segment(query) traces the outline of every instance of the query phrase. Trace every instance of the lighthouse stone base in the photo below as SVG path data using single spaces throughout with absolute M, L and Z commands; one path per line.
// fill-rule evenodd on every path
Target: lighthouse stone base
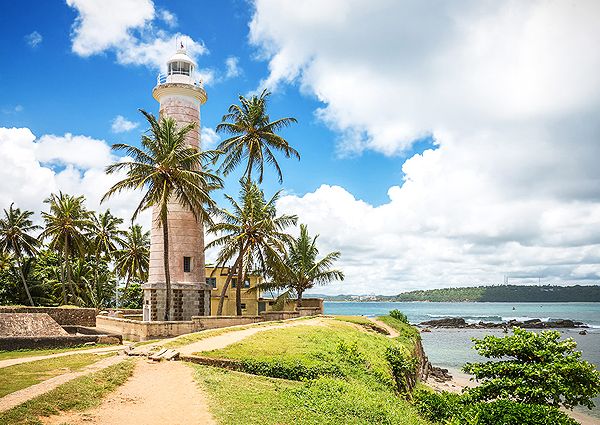
M 203 316 L 210 315 L 210 303 L 211 289 L 209 285 L 203 284 L 177 283 L 172 283 L 171 288 L 172 294 L 169 321 L 187 321 L 191 320 L 193 316 Z M 144 299 L 143 312 L 143 321 L 163 321 L 165 317 L 166 300 L 167 294 L 165 283 L 148 283 L 143 286 Z

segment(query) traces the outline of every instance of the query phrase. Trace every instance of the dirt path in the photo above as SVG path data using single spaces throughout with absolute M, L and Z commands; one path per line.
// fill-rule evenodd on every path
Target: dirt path
M 68 351 L 59 353 L 45 355 L 25 357 L 4 360 L 0 361 L 0 368 L 11 366 L 18 364 L 51 358 L 57 357 L 61 357 L 75 354 L 100 353 L 105 353 L 122 350 L 126 348 L 126 345 L 119 345 L 117 346 L 113 346 L 100 348 Z
M 188 355 L 198 352 L 215 350 L 224 348 L 257 333 L 269 330 L 302 325 L 323 325 L 323 320 L 319 318 L 315 318 L 313 319 L 293 321 L 282 324 L 249 328 L 237 331 L 233 331 L 223 334 L 211 337 L 177 348 L 177 349 L 181 354 Z
M 140 358 L 137 363 L 133 376 L 124 384 L 106 398 L 99 407 L 83 412 L 72 412 L 48 418 L 43 423 L 47 425 L 57 425 L 67 423 L 71 425 L 87 425 L 100 424 L 123 425 L 139 424 L 150 425 L 209 425 L 216 424 L 208 409 L 208 401 L 197 385 L 193 378 L 193 369 L 181 362 L 172 361 L 155 363 Z
M 85 367 L 78 371 L 59 375 L 39 383 L 12 393 L 0 398 L 0 412 L 2 412 L 43 394 L 71 380 L 84 375 L 100 370 L 124 360 L 119 356 L 111 356 Z
M 400 335 L 398 331 L 390 326 L 379 320 L 373 318 L 369 318 L 372 322 L 381 327 L 385 329 L 389 332 L 389 337 L 392 338 L 398 337 Z

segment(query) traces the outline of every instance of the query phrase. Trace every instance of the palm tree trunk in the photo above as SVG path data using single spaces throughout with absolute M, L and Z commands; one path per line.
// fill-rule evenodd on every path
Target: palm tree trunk
M 238 268 L 238 273 L 236 289 L 236 313 L 237 317 L 242 315 L 241 300 L 241 290 L 244 280 L 244 268 L 242 263 L 241 262 Z M 240 254 L 240 258 L 244 258 L 241 256 Z
M 233 275 L 233 274 L 237 269 L 241 260 L 241 256 L 238 256 L 234 265 L 230 271 L 228 275 L 228 277 L 221 291 L 217 313 L 217 316 L 221 316 L 222 314 L 224 303 L 225 295 L 232 279 Z
M 62 293 L 63 305 L 67 304 L 66 290 L 65 281 L 65 274 L 66 262 L 64 259 L 64 252 L 63 254 L 63 259 L 62 263 L 60 267 L 60 280 Z
M 297 293 L 296 308 L 298 308 L 302 307 L 302 298 L 303 290 L 298 290 Z
M 34 302 L 30 293 L 22 268 L 21 257 L 20 253 L 16 256 L 17 261 L 17 265 L 19 269 L 19 273 L 26 292 L 28 298 L 31 305 L 31 306 L 35 306 Z
M 168 218 L 167 211 L 163 211 L 165 212 L 161 212 L 161 223 L 163 230 L 163 248 L 164 256 L 163 254 L 165 276 L 166 290 L 165 311 L 164 320 L 168 322 L 170 318 L 171 298 L 171 286 L 169 264 L 169 251 L 168 222 Z

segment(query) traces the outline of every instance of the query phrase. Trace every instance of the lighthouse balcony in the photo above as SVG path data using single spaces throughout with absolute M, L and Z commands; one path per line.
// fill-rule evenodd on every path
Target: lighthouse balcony
M 160 73 L 157 77 L 157 86 L 174 83 L 183 84 L 187 84 L 195 86 L 203 89 L 203 84 L 201 80 L 193 77 L 184 71 L 176 72 L 178 71 L 172 71 L 169 73 Z

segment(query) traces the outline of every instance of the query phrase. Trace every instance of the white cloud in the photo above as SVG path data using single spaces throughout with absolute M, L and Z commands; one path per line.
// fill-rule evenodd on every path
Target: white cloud
M 106 175 L 104 171 L 106 166 L 119 158 L 110 153 L 110 148 L 104 141 L 91 138 L 87 136 L 66 134 L 64 136 L 44 135 L 37 140 L 28 128 L 0 128 L 0 150 L 4 153 L 0 157 L 0 208 L 5 208 L 13 202 L 19 207 L 34 211 L 39 221 L 40 211 L 48 209 L 43 202 L 50 194 L 61 190 L 69 194 L 86 196 L 86 206 L 97 211 L 110 208 L 113 213 L 128 222 L 135 206 L 140 202 L 140 193 L 124 192 L 100 206 L 100 199 L 110 186 L 124 176 Z M 147 212 L 138 221 L 149 228 L 150 217 Z
M 43 37 L 39 32 L 35 31 L 33 31 L 33 32 L 25 36 L 25 39 L 27 43 L 31 48 L 35 48 L 43 41 Z
M 139 122 L 135 122 L 127 120 L 127 119 L 120 115 L 117 115 L 113 120 L 111 124 L 111 128 L 112 132 L 117 133 L 129 132 L 139 126 Z
M 207 127 L 203 127 L 201 130 L 201 138 L 202 148 L 206 150 L 214 149 L 217 146 L 221 139 L 219 135 L 215 131 L 214 129 Z
M 342 156 L 372 150 L 390 156 L 408 153 L 416 139 L 432 135 L 436 146 L 406 160 L 402 167 L 404 178 L 388 190 L 390 201 L 378 207 L 357 200 L 343 188 L 325 186 L 302 197 L 288 196 L 280 203 L 283 210 L 297 212 L 328 249 L 339 249 L 343 252 L 342 266 L 348 273 L 348 281 L 328 291 L 381 292 L 393 293 L 412 288 L 502 281 L 503 273 L 570 281 L 597 278 L 600 267 L 600 169 L 595 160 L 600 157 L 600 125 L 596 119 L 600 104 L 600 52 L 593 43 L 600 38 L 600 3 L 593 1 L 468 2 L 464 1 L 432 3 L 404 1 L 333 0 L 325 3 L 312 0 L 284 4 L 273 0 L 256 0 L 249 38 L 269 62 L 269 74 L 261 84 L 276 90 L 280 84 L 298 84 L 302 92 L 315 96 L 324 104 L 315 114 L 339 134 L 338 149 Z
M 187 53 L 195 60 L 208 51 L 202 42 L 194 40 L 187 35 L 178 33 L 173 34 L 157 27 L 158 20 L 162 20 L 170 27 L 176 26 L 176 15 L 166 10 L 157 11 L 152 0 L 109 0 L 101 2 L 93 2 L 85 0 L 67 0 L 67 4 L 75 9 L 79 13 L 72 30 L 72 49 L 74 53 L 84 57 L 111 51 L 116 54 L 117 62 L 123 65 L 136 65 L 145 66 L 157 70 L 165 70 L 167 60 L 175 51 L 179 42 L 183 42 L 187 49 Z M 208 85 L 212 80 L 212 70 L 200 69 L 199 74 Z
M 242 74 L 242 70 L 239 66 L 239 58 L 231 56 L 227 58 L 225 62 L 226 66 L 226 78 L 233 78 L 238 76 Z
M 159 11 L 159 16 L 169 27 L 173 28 L 177 26 L 177 19 L 176 15 L 165 9 L 163 9 Z

